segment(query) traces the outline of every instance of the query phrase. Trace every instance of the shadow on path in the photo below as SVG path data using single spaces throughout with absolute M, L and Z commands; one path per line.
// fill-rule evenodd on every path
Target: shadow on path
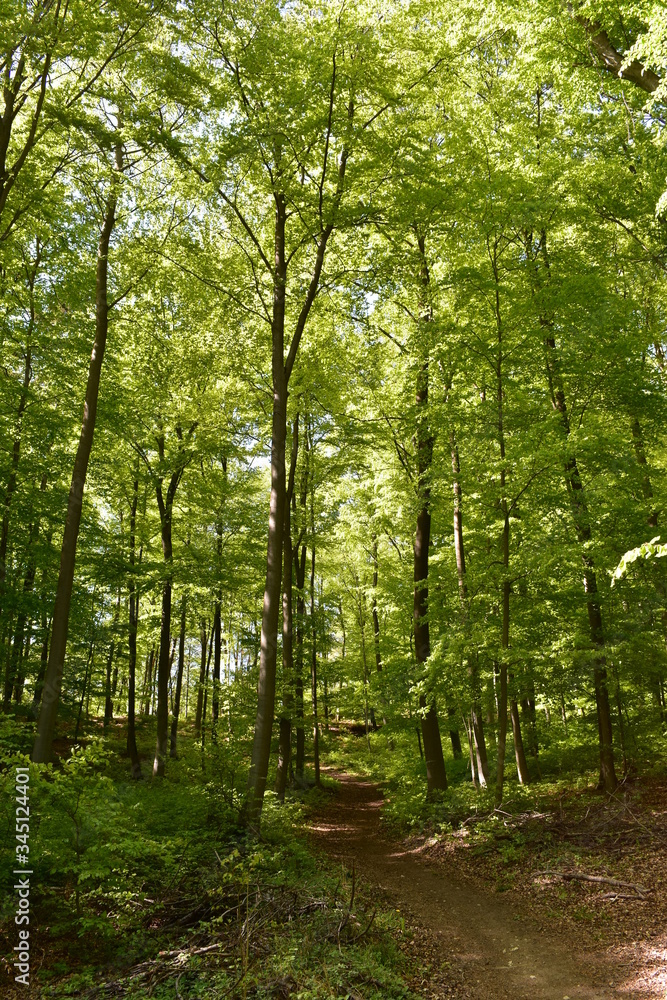
M 616 963 L 605 969 L 604 954 L 594 961 L 590 955 L 577 954 L 577 948 L 547 929 L 537 930 L 534 919 L 523 915 L 518 905 L 456 877 L 421 856 L 420 849 L 383 838 L 379 832 L 382 793 L 374 783 L 350 775 L 328 772 L 341 783 L 333 803 L 312 817 L 309 829 L 318 846 L 332 857 L 349 863 L 354 859 L 356 869 L 365 880 L 385 890 L 397 905 L 438 936 L 442 959 L 457 966 L 464 989 L 460 995 L 482 1000 L 605 1000 L 638 995 L 629 982 L 622 986 L 623 971 Z

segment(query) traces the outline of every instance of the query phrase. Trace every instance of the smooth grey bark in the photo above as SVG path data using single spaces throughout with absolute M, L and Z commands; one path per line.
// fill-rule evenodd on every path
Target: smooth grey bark
M 49 655 L 32 758 L 35 763 L 46 763 L 50 759 L 62 683 L 77 544 L 87 470 L 93 442 L 101 373 L 107 337 L 109 305 L 107 292 L 108 284 L 108 259 L 110 240 L 116 219 L 117 185 L 113 182 L 106 200 L 104 218 L 99 238 L 96 271 L 96 301 L 95 336 L 88 374 L 81 431 L 74 464 L 61 550 L 60 566 L 53 614 Z M 116 149 L 116 171 L 122 171 L 122 148 L 119 144 Z
M 592 21 L 581 15 L 575 15 L 577 22 L 583 26 L 586 32 L 588 40 L 602 67 L 617 77 L 627 81 L 647 93 L 653 94 L 658 88 L 662 79 L 656 73 L 649 69 L 636 59 L 625 65 L 626 57 L 613 46 L 605 29 L 596 21 Z

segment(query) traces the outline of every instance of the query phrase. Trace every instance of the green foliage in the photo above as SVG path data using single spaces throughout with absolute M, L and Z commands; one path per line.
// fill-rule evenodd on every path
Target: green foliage
M 313 730 L 320 732 L 322 760 L 375 776 L 387 789 L 386 821 L 403 828 L 453 831 L 475 813 L 480 841 L 493 839 L 501 675 L 522 731 L 531 786 L 520 786 L 509 737 L 503 805 L 526 808 L 534 790 L 595 784 L 599 707 L 608 699 L 616 765 L 626 772 L 664 767 L 667 597 L 659 530 L 667 508 L 665 222 L 667 56 L 663 5 L 653 2 L 467 1 L 400 4 L 206 1 L 18 4 L 0 0 L 2 91 L 0 154 L 0 748 L 3 784 L 30 752 L 51 636 L 63 534 L 93 339 L 104 315 L 108 329 L 76 554 L 54 765 L 31 767 L 36 904 L 55 932 L 111 955 L 127 933 L 142 956 L 183 880 L 218 902 L 255 878 L 294 891 L 310 857 L 290 839 L 313 792 Z M 255 718 L 262 649 L 277 650 L 277 677 L 262 675 L 260 689 L 278 696 L 265 710 L 305 732 L 306 766 L 281 806 L 269 790 L 262 847 L 248 848 L 238 830 Z M 281 595 L 265 595 L 271 454 L 277 500 L 284 427 L 296 427 L 299 440 L 290 513 L 294 672 L 282 669 L 282 629 L 263 614 Z M 303 997 L 355 992 L 351 966 L 366 968 L 365 993 L 401 991 L 378 965 L 385 938 L 341 954 L 317 937 L 329 918 L 323 909 L 298 969 Z M 173 714 L 178 671 L 183 681 L 176 757 L 167 759 L 167 782 L 149 782 L 160 633 L 170 645 L 169 710 Z M 125 751 L 128 705 L 130 592 L 138 601 L 135 715 L 144 782 L 131 781 Z M 427 798 L 421 728 L 429 707 L 436 706 L 450 789 Z M 487 787 L 474 788 L 467 742 L 473 712 L 484 724 L 489 763 Z M 280 922 L 271 946 L 276 978 L 287 975 L 297 934 Z M 415 646 L 415 602 L 425 590 L 429 646 Z M 108 257 L 99 258 L 100 230 L 111 202 L 116 206 Z M 429 570 L 414 578 L 417 518 Z M 500 846 L 500 857 L 515 863 L 526 846 L 517 838 Z M 286 413 L 272 410 L 287 358 Z M 222 972 L 200 994 L 230 987 Z M 171 619 L 160 598 L 173 583 Z

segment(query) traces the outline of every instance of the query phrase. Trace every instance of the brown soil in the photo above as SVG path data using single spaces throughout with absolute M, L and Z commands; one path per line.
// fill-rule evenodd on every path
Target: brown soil
M 343 774 L 333 775 L 341 783 L 335 802 L 315 815 L 309 828 L 318 846 L 331 856 L 343 860 L 376 890 L 380 889 L 417 929 L 412 943 L 406 939 L 405 947 L 419 964 L 428 965 L 428 971 L 411 982 L 424 996 L 504 1000 L 609 1000 L 613 998 L 665 998 L 663 977 L 642 975 L 640 955 L 612 953 L 603 948 L 585 952 L 574 933 L 557 929 L 535 913 L 488 889 L 425 857 L 424 846 L 389 840 L 380 834 L 381 791 L 371 782 Z

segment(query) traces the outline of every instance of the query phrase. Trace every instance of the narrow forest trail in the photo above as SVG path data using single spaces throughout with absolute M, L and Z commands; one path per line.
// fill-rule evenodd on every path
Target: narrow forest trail
M 608 967 L 603 955 L 595 958 L 579 952 L 574 941 L 559 937 L 548 928 L 539 929 L 534 918 L 526 917 L 509 900 L 453 876 L 401 842 L 388 840 L 379 834 L 382 793 L 372 782 L 348 775 L 330 772 L 341 784 L 334 801 L 314 816 L 309 829 L 318 847 L 331 856 L 351 864 L 353 858 L 358 876 L 385 891 L 400 910 L 433 933 L 443 960 L 450 965 L 452 986 L 438 993 L 434 984 L 430 995 L 485 1000 L 607 1000 L 618 997 L 638 996 L 616 963 Z

